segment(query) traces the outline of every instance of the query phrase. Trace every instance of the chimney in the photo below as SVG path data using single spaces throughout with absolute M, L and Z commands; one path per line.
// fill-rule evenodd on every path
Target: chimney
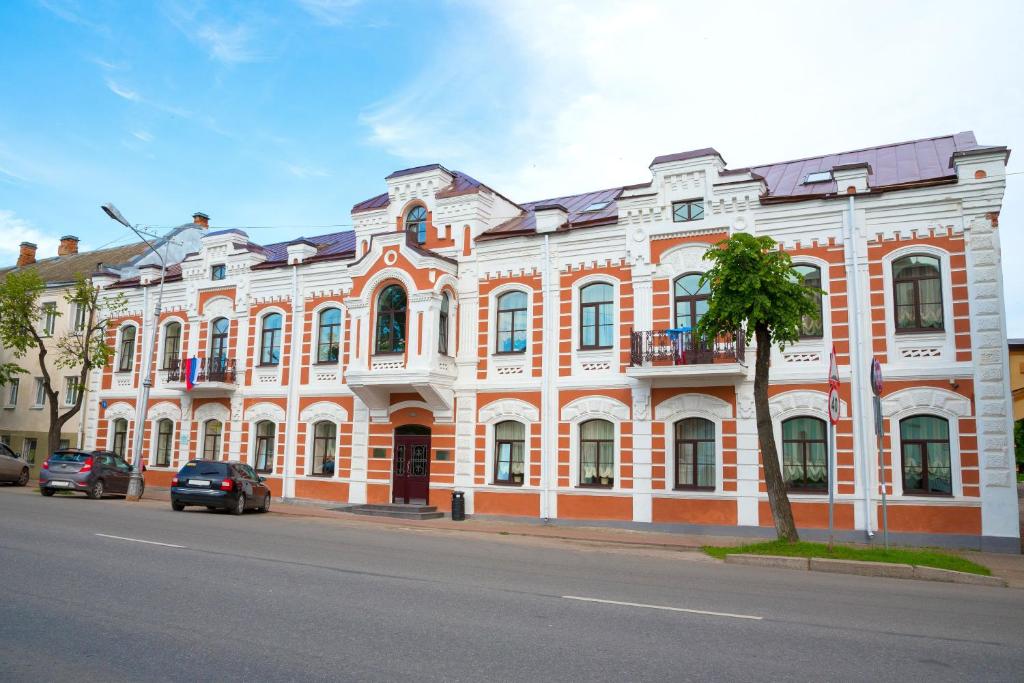
M 59 247 L 58 248 L 58 256 L 74 255 L 78 253 L 79 237 L 71 235 L 66 235 L 61 238 Z
M 36 255 L 37 245 L 33 243 L 25 241 L 25 242 L 20 243 L 20 251 L 16 266 L 20 267 L 33 264 L 36 262 Z
M 201 212 L 197 212 L 192 215 L 194 225 L 195 224 L 207 229 L 209 226 L 209 216 Z

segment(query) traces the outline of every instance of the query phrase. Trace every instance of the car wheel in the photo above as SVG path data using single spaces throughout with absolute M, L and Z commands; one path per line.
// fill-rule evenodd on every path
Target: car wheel
M 53 496 L 55 492 L 53 489 L 47 488 L 41 488 L 40 491 L 41 495 L 45 497 L 49 497 Z
M 229 510 L 231 514 L 236 515 L 241 515 L 245 510 L 246 498 L 244 494 L 239 494 L 233 507 Z
M 16 483 L 17 486 L 22 487 L 26 486 L 28 484 L 30 476 L 29 468 L 23 468 L 20 474 L 19 478 Z
M 89 489 L 87 493 L 88 497 L 92 499 L 101 499 L 104 494 L 104 485 L 102 479 L 97 479 L 94 483 Z
M 171 502 L 171 507 L 173 511 L 179 512 L 183 511 L 185 509 L 185 505 L 177 502 Z
M 268 493 L 264 497 L 262 505 L 256 510 L 261 513 L 265 513 L 269 512 L 271 503 L 271 497 Z

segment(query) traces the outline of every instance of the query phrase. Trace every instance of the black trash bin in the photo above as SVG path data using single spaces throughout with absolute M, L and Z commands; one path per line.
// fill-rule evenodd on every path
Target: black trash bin
M 465 503 L 464 492 L 460 491 L 452 491 L 451 512 L 451 519 L 454 521 L 464 521 L 466 517 L 465 512 Z

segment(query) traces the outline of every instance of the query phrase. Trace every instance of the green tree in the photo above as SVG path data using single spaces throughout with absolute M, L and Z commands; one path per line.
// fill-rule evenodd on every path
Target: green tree
M 40 299 L 47 286 L 35 269 L 27 268 L 10 272 L 0 285 L 0 343 L 18 359 L 34 352 L 37 356 L 49 413 L 48 438 L 48 453 L 58 449 L 63 426 L 81 410 L 88 375 L 93 369 L 105 366 L 113 355 L 113 348 L 106 344 L 105 333 L 110 317 L 121 313 L 127 303 L 123 295 L 111 297 L 101 304 L 100 290 L 80 275 L 63 297 L 78 312 L 78 318 L 64 334 L 54 340 L 44 336 L 41 330 L 44 313 Z M 51 352 L 56 353 L 53 363 L 57 368 L 77 370 L 74 386 L 67 388 L 75 390 L 76 400 L 71 406 L 61 406 L 58 399 L 61 388 L 51 376 L 47 358 Z M 0 380 L 27 370 L 14 363 L 0 364 Z
M 795 542 L 798 536 L 781 470 L 768 402 L 768 385 L 771 347 L 776 344 L 783 348 L 799 339 L 804 316 L 818 317 L 818 307 L 813 296 L 824 293 L 805 286 L 801 275 L 794 270 L 789 254 L 778 249 L 774 240 L 768 236 L 757 237 L 744 233 L 738 233 L 709 248 L 704 257 L 714 265 L 702 277 L 710 286 L 709 308 L 697 324 L 697 335 L 704 340 L 742 330 L 756 341 L 754 392 L 758 435 L 769 501 L 779 539 Z
M 1024 419 L 1014 422 L 1014 437 L 1016 460 L 1018 472 L 1024 470 Z

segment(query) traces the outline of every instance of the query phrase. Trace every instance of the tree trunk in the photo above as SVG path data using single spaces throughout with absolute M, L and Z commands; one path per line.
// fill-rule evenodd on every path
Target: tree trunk
M 795 542 L 799 539 L 782 474 L 769 406 L 768 393 L 769 370 L 771 347 L 770 334 L 766 325 L 755 326 L 756 352 L 754 391 L 758 435 L 769 502 L 779 539 Z

